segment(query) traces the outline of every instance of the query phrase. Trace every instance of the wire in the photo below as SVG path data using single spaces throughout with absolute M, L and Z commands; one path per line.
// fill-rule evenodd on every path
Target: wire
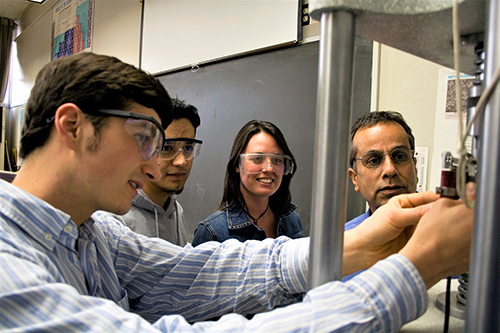
M 458 15 L 458 0 L 454 0 L 453 5 L 452 17 L 453 27 L 453 43 L 454 59 L 455 73 L 456 77 L 455 80 L 456 84 L 455 88 L 456 92 L 456 105 L 459 123 L 459 138 L 462 138 L 462 109 L 461 88 L 460 71 L 459 67 L 460 59 L 460 52 L 459 48 L 460 44 L 459 28 Z M 461 156 L 462 150 L 466 149 L 459 143 L 458 152 Z

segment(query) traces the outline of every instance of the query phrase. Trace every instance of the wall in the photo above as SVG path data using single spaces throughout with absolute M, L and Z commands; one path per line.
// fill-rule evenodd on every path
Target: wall
M 136 0 L 95 0 L 94 26 L 94 30 L 92 51 L 95 53 L 112 55 L 127 63 L 139 66 L 140 46 L 141 12 L 142 3 Z

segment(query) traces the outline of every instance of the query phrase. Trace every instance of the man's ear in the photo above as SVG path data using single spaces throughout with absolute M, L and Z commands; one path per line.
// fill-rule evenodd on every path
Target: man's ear
M 354 169 L 353 168 L 349 168 L 348 171 L 349 177 L 350 177 L 352 182 L 354 186 L 355 191 L 359 192 L 359 187 L 357 185 L 357 175 Z
M 70 149 L 74 149 L 77 142 L 82 134 L 82 128 L 84 116 L 83 112 L 76 105 L 72 103 L 65 103 L 58 107 L 55 113 L 54 124 L 59 137 L 64 144 Z

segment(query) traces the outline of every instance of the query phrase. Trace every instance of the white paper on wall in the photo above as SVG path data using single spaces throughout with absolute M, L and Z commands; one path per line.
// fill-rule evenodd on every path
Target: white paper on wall
M 417 186 L 417 192 L 421 192 L 429 190 L 427 187 L 427 169 L 428 161 L 429 147 L 415 147 L 415 151 L 416 165 L 418 181 Z

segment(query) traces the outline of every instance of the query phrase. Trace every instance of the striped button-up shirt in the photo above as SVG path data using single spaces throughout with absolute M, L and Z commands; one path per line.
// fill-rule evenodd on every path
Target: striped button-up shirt
M 134 233 L 113 218 L 98 212 L 77 228 L 68 215 L 13 185 L 0 181 L 0 330 L 20 332 L 30 331 L 65 332 L 77 331 L 102 332 L 289 332 L 329 331 L 386 332 L 396 331 L 405 323 L 418 317 L 427 307 L 427 295 L 424 284 L 413 265 L 404 256 L 396 255 L 380 262 L 348 283 L 332 282 L 310 291 L 305 296 L 309 239 L 291 240 L 285 237 L 241 243 L 233 239 L 223 243 L 209 242 L 195 248 L 188 246 L 181 248 L 160 239 L 145 237 Z M 215 321 L 201 321 L 231 312 L 244 314 L 259 313 L 250 320 L 240 314 L 228 314 Z

